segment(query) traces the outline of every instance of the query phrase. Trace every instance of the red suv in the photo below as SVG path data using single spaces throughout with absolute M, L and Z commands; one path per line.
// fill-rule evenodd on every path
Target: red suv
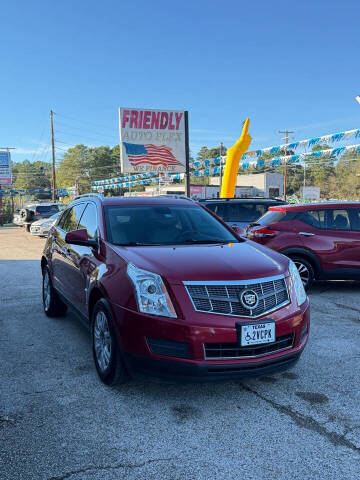
M 76 199 L 63 213 L 49 234 L 41 262 L 43 277 L 43 303 L 45 312 L 49 317 L 64 315 L 69 305 L 90 324 L 94 359 L 98 374 L 104 383 L 112 384 L 126 380 L 130 374 L 137 373 L 188 381 L 218 380 L 266 374 L 292 367 L 299 358 L 308 339 L 310 318 L 308 300 L 295 265 L 284 256 L 236 235 L 232 229 L 203 207 L 192 200 L 165 197 L 151 198 L 104 198 L 95 194 Z
M 249 226 L 247 232 L 248 238 L 288 256 L 294 261 L 298 269 L 305 288 L 309 288 L 314 279 L 360 280 L 360 202 L 333 202 L 301 205 L 288 205 L 272 207 L 256 223 Z

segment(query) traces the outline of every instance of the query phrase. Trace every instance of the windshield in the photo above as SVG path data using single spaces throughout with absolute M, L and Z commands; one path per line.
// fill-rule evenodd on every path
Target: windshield
M 285 216 L 285 211 L 269 210 L 266 214 L 255 222 L 259 225 L 266 226 L 272 223 L 281 221 Z
M 237 202 L 221 202 L 217 203 L 210 203 L 206 204 L 206 207 L 222 218 L 225 222 L 244 222 L 248 223 L 256 220 L 263 215 L 267 211 L 268 205 L 263 203 Z
M 136 206 L 105 206 L 105 212 L 106 226 L 108 239 L 111 243 L 130 246 L 147 245 L 170 245 L 225 243 L 239 243 L 238 239 L 218 221 L 201 207 L 193 206 L 181 206 L 140 205 Z
M 55 204 L 57 205 L 46 205 L 38 206 L 37 205 L 36 210 L 39 214 L 46 215 L 51 215 L 59 211 L 59 205 Z

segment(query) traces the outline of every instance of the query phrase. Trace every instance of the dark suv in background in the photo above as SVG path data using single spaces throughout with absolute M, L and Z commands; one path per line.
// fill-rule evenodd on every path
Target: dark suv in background
M 288 256 L 293 260 L 298 269 L 305 288 L 309 288 L 314 279 L 355 280 L 360 280 L 360 202 L 332 202 L 301 205 L 285 205 L 270 208 L 268 212 L 255 223 L 249 226 L 246 233 L 248 238 Z
M 16 224 L 20 226 L 25 226 L 28 232 L 30 232 L 30 228 L 32 223 L 39 220 L 48 218 L 62 210 L 67 206 L 64 204 L 58 203 L 54 203 L 46 202 L 48 203 L 31 204 L 27 205 L 20 210 L 19 216 L 19 220 Z
M 288 203 L 281 200 L 268 198 L 254 197 L 256 198 L 242 198 L 220 199 L 208 199 L 200 200 L 200 203 L 218 216 L 224 221 L 232 227 L 238 227 L 237 232 L 241 234 L 245 232 L 245 227 L 254 222 L 266 213 L 270 206 L 284 205 Z

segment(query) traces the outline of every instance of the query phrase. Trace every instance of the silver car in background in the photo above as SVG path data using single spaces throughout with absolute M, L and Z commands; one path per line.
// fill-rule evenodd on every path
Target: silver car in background
M 55 224 L 57 219 L 61 213 L 61 210 L 50 217 L 33 222 L 30 227 L 30 233 L 35 236 L 47 237 L 48 234 L 51 227 Z

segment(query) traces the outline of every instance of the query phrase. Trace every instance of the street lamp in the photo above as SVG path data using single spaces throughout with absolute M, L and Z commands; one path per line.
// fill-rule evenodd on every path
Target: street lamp
M 360 105 L 360 95 L 357 95 L 355 98 L 355 99 Z

